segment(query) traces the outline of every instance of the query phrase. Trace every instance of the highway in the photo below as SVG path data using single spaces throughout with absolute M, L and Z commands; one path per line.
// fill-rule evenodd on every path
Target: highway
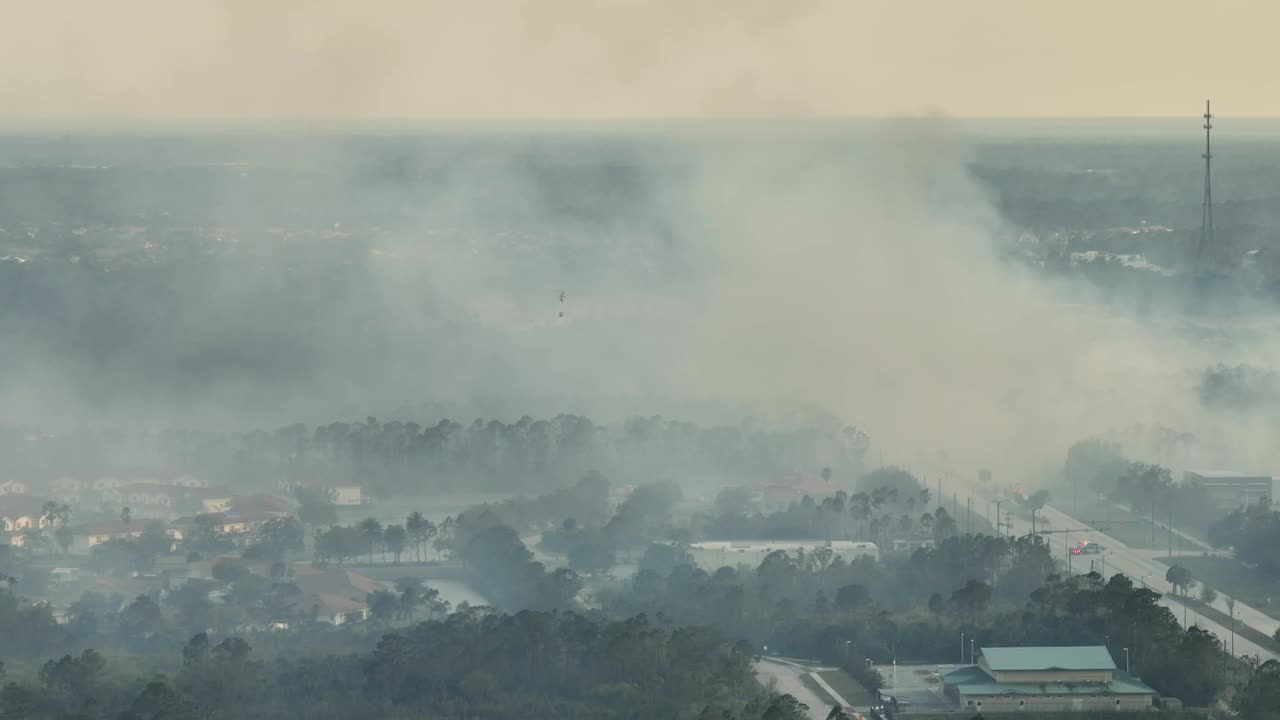
M 1172 610 L 1181 623 L 1184 616 L 1184 608 L 1165 579 L 1168 566 L 1153 559 L 1166 554 L 1131 548 L 1102 531 L 1091 530 L 1088 538 L 1107 547 L 1102 555 L 1080 555 L 1071 557 L 1072 573 L 1077 574 L 1087 572 L 1090 559 L 1100 566 L 1105 561 L 1105 576 L 1118 572 L 1124 573 L 1134 581 L 1162 594 L 1160 603 Z M 1234 614 L 1245 624 L 1269 635 L 1273 634 L 1280 623 L 1257 610 L 1237 601 Z M 1255 655 L 1263 661 L 1280 658 L 1274 653 L 1237 634 L 1233 642 L 1236 656 Z M 1072 517 L 1052 507 L 1047 506 L 1039 512 L 1049 520 L 1050 529 L 1061 529 L 1089 527 Z M 1211 631 L 1231 647 L 1231 634 L 1228 628 L 1202 616 L 1197 616 L 1193 611 L 1185 613 L 1189 623 Z M 1058 559 L 1066 562 L 1067 553 L 1057 534 L 1045 536 L 1052 554 Z M 1225 614 L 1229 613 L 1222 593 L 1212 606 Z
M 1164 578 L 1169 566 L 1154 559 L 1167 555 L 1162 551 L 1141 550 L 1129 547 L 1101 530 L 1091 529 L 1088 536 L 1108 548 L 1102 555 L 1074 556 L 1068 559 L 1063 540 L 1056 533 L 1044 536 L 1054 557 L 1070 564 L 1073 575 L 1087 571 L 1090 560 L 1095 560 L 1100 567 L 1105 562 L 1105 576 L 1120 572 L 1130 577 L 1137 584 L 1143 584 L 1162 595 L 1160 603 L 1173 611 L 1179 622 L 1184 620 L 1184 608 Z M 1280 626 L 1279 621 L 1244 603 L 1236 601 L 1233 615 L 1243 624 L 1271 637 Z M 1038 512 L 1049 521 L 1049 530 L 1092 527 L 1050 505 Z M 1233 643 L 1231 630 L 1217 622 L 1191 612 L 1185 612 L 1188 623 L 1209 630 L 1231 649 Z M 1256 656 L 1262 661 L 1280 659 L 1278 655 L 1237 634 L 1234 638 L 1234 651 L 1236 656 Z M 984 497 L 965 479 L 973 474 L 961 474 L 951 467 L 933 466 L 932 470 L 970 490 L 982 502 L 995 501 Z M 1227 595 L 1218 588 L 1218 597 L 1211 606 L 1224 614 L 1231 615 L 1226 604 Z M 1021 534 L 1030 530 L 1025 521 L 1019 520 L 1016 528 L 1010 527 L 1010 533 Z

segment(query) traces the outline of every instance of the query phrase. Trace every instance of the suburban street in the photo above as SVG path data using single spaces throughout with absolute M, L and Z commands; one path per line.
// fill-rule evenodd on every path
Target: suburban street
M 1165 578 L 1168 566 L 1154 559 L 1164 556 L 1165 552 L 1134 549 L 1098 530 L 1089 532 L 1090 539 L 1105 545 L 1107 551 L 1100 555 L 1078 555 L 1071 558 L 1073 574 L 1088 572 L 1088 563 L 1093 559 L 1100 572 L 1105 561 L 1106 575 L 1121 572 L 1140 584 L 1162 594 L 1160 603 L 1170 608 L 1181 622 L 1184 615 L 1183 605 L 1172 593 L 1172 588 Z M 1235 614 L 1244 624 L 1269 635 L 1273 634 L 1280 625 L 1276 620 L 1238 601 L 1235 606 Z M 1237 634 L 1234 639 L 1235 655 L 1255 655 L 1262 660 L 1279 659 L 1276 654 Z M 1054 529 L 1085 527 L 1081 522 L 1052 507 L 1047 506 L 1040 511 Z M 1189 622 L 1212 632 L 1230 646 L 1232 641 L 1230 630 L 1214 621 L 1191 613 L 1186 614 Z M 1057 559 L 1065 560 L 1067 553 L 1058 535 L 1045 535 L 1049 543 L 1050 551 Z M 1220 592 L 1212 606 L 1227 615 L 1226 596 Z

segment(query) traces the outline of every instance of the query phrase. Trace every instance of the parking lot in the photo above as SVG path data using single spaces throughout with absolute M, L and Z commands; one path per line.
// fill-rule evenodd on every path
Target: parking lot
M 899 664 L 895 673 L 892 666 L 876 666 L 884 680 L 883 694 L 892 695 L 909 704 L 900 705 L 899 712 L 904 713 L 924 712 L 933 713 L 952 711 L 958 708 L 944 697 L 938 675 L 939 671 L 944 674 L 956 666 L 944 665 L 913 664 L 911 665 Z

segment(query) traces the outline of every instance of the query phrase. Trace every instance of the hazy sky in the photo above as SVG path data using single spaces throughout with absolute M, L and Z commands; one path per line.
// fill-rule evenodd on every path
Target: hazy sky
M 1248 0 L 800 0 L 198 0 L 5 0 L 5 29 L 0 47 L 0 102 L 10 120 L 66 119 L 459 119 L 875 115 L 938 111 L 959 116 L 1193 116 L 1207 95 L 1230 116 L 1280 116 L 1280 96 L 1271 91 L 1280 55 L 1273 33 L 1280 24 L 1280 4 Z

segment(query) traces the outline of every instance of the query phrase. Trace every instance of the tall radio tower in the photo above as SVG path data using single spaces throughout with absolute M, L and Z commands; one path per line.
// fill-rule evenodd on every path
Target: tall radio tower
M 1206 110 L 1204 115 L 1205 145 L 1205 150 L 1202 156 L 1205 161 L 1205 170 L 1204 193 L 1202 209 L 1202 223 L 1196 261 L 1203 263 L 1205 259 L 1205 253 L 1211 251 L 1214 240 L 1214 234 L 1212 210 L 1211 173 L 1211 161 L 1212 157 L 1210 139 L 1210 134 L 1212 127 L 1211 121 L 1213 117 L 1210 108 L 1210 102 L 1206 99 Z

